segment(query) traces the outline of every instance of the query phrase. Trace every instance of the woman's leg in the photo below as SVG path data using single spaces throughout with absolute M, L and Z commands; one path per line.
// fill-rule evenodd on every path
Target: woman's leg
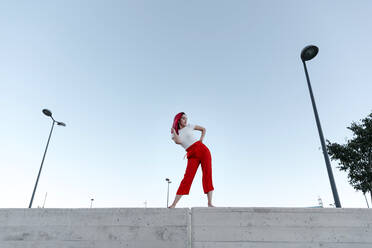
M 212 200 L 212 194 L 214 189 L 212 179 L 212 162 L 211 155 L 209 150 L 206 146 L 203 152 L 203 156 L 201 160 L 201 165 L 203 174 L 202 178 L 203 186 L 204 193 L 207 194 L 208 201 L 208 205 L 209 207 L 213 207 Z
M 176 195 L 176 196 L 173 203 L 172 202 L 172 206 L 171 204 L 168 208 L 175 208 L 176 205 L 180 199 L 181 199 L 182 195 Z
M 208 203 L 208 207 L 214 207 L 214 205 L 212 203 L 212 198 L 213 190 L 207 193 Z M 176 205 L 180 199 L 181 199 L 182 195 L 176 195 L 176 196 L 173 203 L 171 203 L 173 204 L 168 207 L 170 208 L 175 208 Z
M 213 191 L 214 190 L 210 191 L 207 193 L 208 201 L 208 207 L 214 207 L 214 205 L 212 203 L 212 195 Z
M 194 178 L 200 162 L 200 160 L 196 158 L 189 158 L 188 161 L 186 171 L 178 189 L 173 204 L 168 208 L 174 208 L 183 195 L 188 195 Z

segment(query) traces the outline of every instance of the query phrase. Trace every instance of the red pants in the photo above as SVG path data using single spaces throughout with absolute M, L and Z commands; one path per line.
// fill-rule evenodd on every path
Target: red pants
M 202 174 L 202 180 L 204 193 L 208 193 L 214 189 L 212 181 L 212 172 L 211 155 L 209 150 L 202 142 L 198 141 L 187 148 L 187 155 L 188 161 L 186 170 L 184 176 L 183 180 L 181 182 L 176 195 L 188 195 L 190 190 L 191 185 L 197 170 L 200 164 L 201 164 L 203 176 Z

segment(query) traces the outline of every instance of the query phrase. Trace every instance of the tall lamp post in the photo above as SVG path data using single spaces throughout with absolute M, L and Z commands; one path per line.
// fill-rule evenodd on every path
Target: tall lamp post
M 330 162 L 326 147 L 322 130 L 317 110 L 312 90 L 308 73 L 305 61 L 311 60 L 312 59 L 317 55 L 319 50 L 318 47 L 317 47 L 313 45 L 309 45 L 304 48 L 301 52 L 301 59 L 303 63 L 307 81 L 308 86 L 311 99 L 315 117 L 319 134 L 323 152 L 324 157 L 327 169 L 330 182 L 334 199 L 335 205 L 337 208 L 341 208 L 341 206 L 336 186 L 334 179 Z
M 32 196 L 29 204 L 29 208 L 31 208 L 38 183 L 41 172 L 43 165 L 45 157 L 48 147 L 49 143 L 52 133 L 55 124 L 56 124 L 60 126 L 66 126 L 66 124 L 62 122 L 57 121 L 52 117 L 52 113 L 51 111 L 47 109 L 43 109 L 42 111 L 46 116 L 50 117 L 53 121 L 47 144 L 46 147 L 42 160 L 41 164 L 37 178 L 34 188 Z
M 169 195 L 169 185 L 171 182 L 169 178 L 164 179 L 167 181 L 168 185 L 167 189 L 168 187 L 167 192 L 167 207 L 168 209 Z

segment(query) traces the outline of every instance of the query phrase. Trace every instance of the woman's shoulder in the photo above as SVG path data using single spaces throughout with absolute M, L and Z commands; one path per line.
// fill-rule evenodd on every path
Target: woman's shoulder
M 191 129 L 194 129 L 195 127 L 195 125 L 193 124 L 187 124 L 187 127 Z

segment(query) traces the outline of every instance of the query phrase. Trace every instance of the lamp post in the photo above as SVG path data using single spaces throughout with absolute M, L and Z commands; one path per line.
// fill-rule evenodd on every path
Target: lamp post
M 363 193 L 364 195 L 367 206 L 369 209 L 369 204 L 366 196 L 365 193 Z
M 169 178 L 164 179 L 167 181 L 168 186 L 167 189 L 168 187 L 167 192 L 167 207 L 168 209 L 169 195 L 169 185 L 171 182 Z
M 42 208 L 46 207 L 45 206 L 45 204 L 47 196 L 47 192 L 46 192 L 43 205 Z
M 329 157 L 327 152 L 323 134 L 318 114 L 313 94 L 307 69 L 305 61 L 311 60 L 312 59 L 317 55 L 319 50 L 318 47 L 317 47 L 313 45 L 309 45 L 304 48 L 301 52 L 301 59 L 303 63 L 307 81 L 308 86 L 311 99 L 315 117 L 321 143 L 324 157 L 327 169 L 330 182 L 334 199 L 335 205 L 337 208 L 341 208 L 341 206 L 339 198 L 330 163 Z
M 49 143 L 52 133 L 55 124 L 56 124 L 60 126 L 66 126 L 66 124 L 62 122 L 57 121 L 52 117 L 52 113 L 51 111 L 47 109 L 43 109 L 42 111 L 46 116 L 51 117 L 51 118 L 53 121 L 47 144 L 46 147 L 42 160 L 41 164 L 37 178 L 34 188 L 32 196 L 29 204 L 29 208 L 31 208 L 38 183 L 41 172 L 46 154 L 48 147 Z

